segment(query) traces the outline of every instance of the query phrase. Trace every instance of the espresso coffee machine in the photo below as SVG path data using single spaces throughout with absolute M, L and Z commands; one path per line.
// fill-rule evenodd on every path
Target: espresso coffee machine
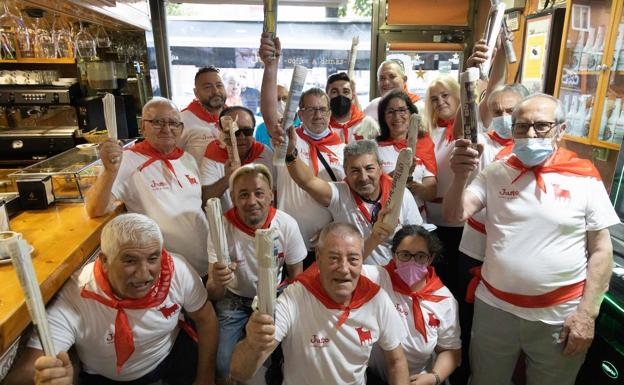
M 0 85 L 0 167 L 21 167 L 32 164 L 72 148 L 77 144 L 83 142 L 80 135 L 75 105 L 81 94 L 79 84 L 75 83 L 70 85 L 58 86 L 37 84 L 27 85 Z

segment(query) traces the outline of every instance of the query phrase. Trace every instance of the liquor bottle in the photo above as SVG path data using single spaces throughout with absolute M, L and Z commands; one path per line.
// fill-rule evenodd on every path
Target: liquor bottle
M 599 137 L 600 140 L 608 140 L 612 137 L 616 127 L 617 121 L 621 114 L 622 100 L 620 97 L 615 99 L 614 107 L 605 126 L 603 122 L 601 122 L 601 128 L 600 132 L 602 132 Z M 605 100 L 605 113 L 606 111 L 606 107 L 608 103 Z
M 574 70 L 578 70 L 579 68 L 581 56 L 584 47 L 585 35 L 585 31 L 583 30 L 578 32 L 578 39 L 572 53 L 571 57 L 570 68 Z
M 602 64 L 603 53 L 604 49 L 604 43 L 605 27 L 606 26 L 602 25 L 598 27 L 598 31 L 596 35 L 596 39 L 593 46 L 591 50 L 591 57 L 588 64 L 588 70 L 598 70 L 600 65 Z
M 570 112 L 570 102 L 571 102 L 570 98 L 570 94 L 565 94 L 564 97 L 563 101 L 564 109 L 566 116 L 568 116 Z
M 587 137 L 589 134 L 590 127 L 593 109 L 593 105 L 589 108 L 585 114 L 583 121 L 582 129 L 579 136 Z
M 587 101 L 589 95 L 581 95 L 579 98 L 579 107 L 574 120 L 575 122 L 574 135 L 579 136 L 583 136 L 583 131 L 585 120 Z
M 596 32 L 595 28 L 589 27 L 589 30 L 587 40 L 582 50 L 580 58 L 579 66 L 579 70 L 587 70 L 591 67 L 589 67 L 593 53 L 593 47 L 596 41 L 595 36 L 595 32 Z
M 576 135 L 575 131 L 576 125 L 576 113 L 578 109 L 579 103 L 579 99 L 578 95 L 574 94 L 572 97 L 572 100 L 569 112 L 567 115 L 567 119 L 569 128 L 569 132 L 567 132 L 571 135 Z
M 618 32 L 616 40 L 616 44 L 615 44 L 613 61 L 612 65 L 611 70 L 616 70 L 619 65 L 619 59 L 624 39 L 624 24 L 619 24 L 618 28 Z
M 622 111 L 617 119 L 615 128 L 614 133 L 611 139 L 612 142 L 618 144 L 622 144 L 622 140 L 624 137 L 624 111 Z

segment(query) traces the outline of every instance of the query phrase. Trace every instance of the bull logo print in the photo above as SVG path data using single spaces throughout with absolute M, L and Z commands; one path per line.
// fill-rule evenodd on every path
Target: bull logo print
M 356 329 L 360 342 L 361 345 L 364 345 L 372 343 L 372 337 L 371 332 L 370 330 L 366 330 L 362 327 L 361 327 L 356 328 Z
M 198 182 L 196 178 L 190 175 L 186 174 L 185 175 L 191 185 L 198 184 Z
M 179 307 L 178 304 L 174 304 L 168 307 L 164 306 L 159 309 L 158 310 L 162 313 L 165 318 L 170 318 L 172 314 L 173 314 L 177 311 Z
M 428 318 L 429 316 L 428 322 L 429 326 L 436 327 L 436 328 L 440 326 L 440 322 L 439 319 L 437 319 L 433 313 L 429 312 L 428 313 Z
M 571 196 L 570 195 L 570 191 L 562 188 L 557 184 L 553 184 L 554 193 L 555 197 L 555 200 L 560 201 L 558 200 L 565 201 L 569 201 Z

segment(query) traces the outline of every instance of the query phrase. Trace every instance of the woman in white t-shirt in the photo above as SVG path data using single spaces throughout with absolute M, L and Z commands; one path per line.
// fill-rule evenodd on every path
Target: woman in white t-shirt
M 380 162 L 385 173 L 390 174 L 394 171 L 400 150 L 407 147 L 408 128 L 411 114 L 419 112 L 406 93 L 400 90 L 391 90 L 379 103 L 380 134 L 377 138 Z M 424 220 L 425 218 L 424 202 L 435 198 L 437 186 L 436 175 L 437 169 L 435 156 L 434 145 L 429 135 L 423 128 L 418 134 L 418 139 L 414 156 L 413 172 L 406 186 L 415 199 Z
M 436 235 L 417 225 L 408 225 L 403 227 L 394 235 L 392 243 L 393 260 L 385 267 L 369 265 L 365 265 L 362 273 L 367 277 L 381 286 L 388 294 L 401 318 L 409 336 L 403 340 L 402 345 L 408 364 L 411 384 L 442 384 L 461 362 L 461 344 L 457 302 L 435 273 L 431 263 L 441 255 L 442 246 Z M 376 347 L 372 351 L 369 367 L 382 379 L 387 379 L 382 351 Z

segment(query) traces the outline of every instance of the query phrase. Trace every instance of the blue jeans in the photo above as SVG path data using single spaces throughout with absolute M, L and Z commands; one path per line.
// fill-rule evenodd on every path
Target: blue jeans
M 215 301 L 214 305 L 219 324 L 219 340 L 216 363 L 217 377 L 225 379 L 229 378 L 231 358 L 235 346 L 244 336 L 245 326 L 252 312 L 251 305 L 252 299 L 239 296 L 226 290 L 226 293 L 223 299 Z

